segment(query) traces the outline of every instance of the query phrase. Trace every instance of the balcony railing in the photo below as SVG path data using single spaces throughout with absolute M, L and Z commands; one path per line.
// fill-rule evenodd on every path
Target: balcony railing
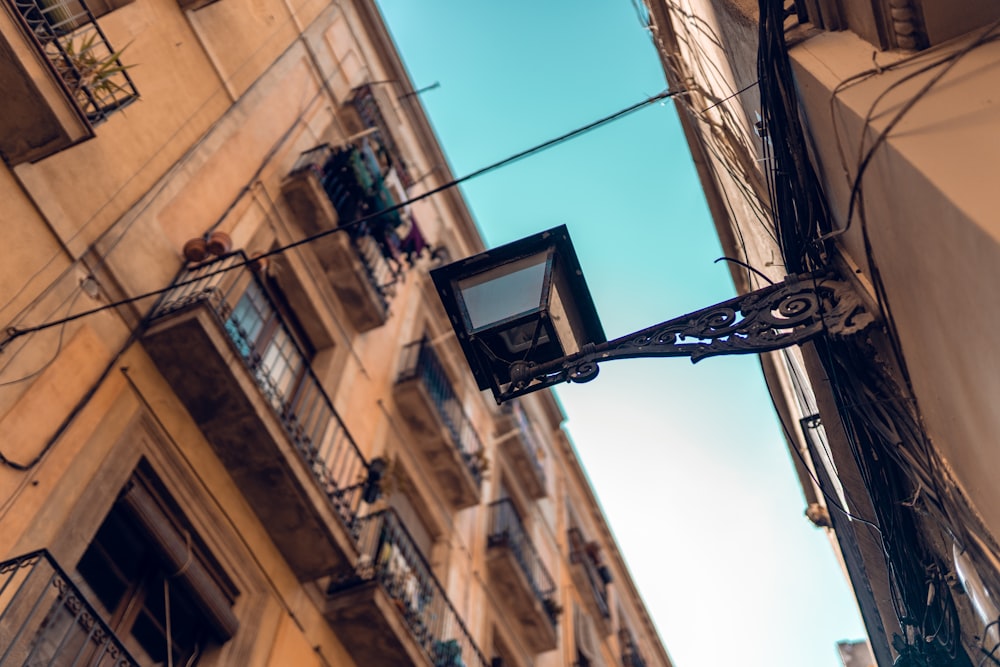
M 402 382 L 416 378 L 420 380 L 426 389 L 440 418 L 445 425 L 452 442 L 458 451 L 465 466 L 474 479 L 477 486 L 482 482 L 484 461 L 482 443 L 460 401 L 456 396 L 449 379 L 429 340 L 425 338 L 404 347 L 402 368 L 398 381 Z
M 378 137 L 392 163 L 391 165 L 396 171 L 403 186 L 409 188 L 414 182 L 407 166 L 402 157 L 393 135 L 386 122 L 371 85 L 365 84 L 355 89 L 352 104 L 362 123 L 369 128 L 376 128 L 378 132 Z
M 604 620 L 610 619 L 610 610 L 608 602 L 607 585 L 608 575 L 602 576 L 601 569 L 588 548 L 581 531 L 577 528 L 570 528 L 569 533 L 570 555 L 570 562 L 584 572 L 587 585 L 592 594 L 592 598 L 597 610 Z
M 507 455 L 517 474 L 518 479 L 528 494 L 535 499 L 544 497 L 547 493 L 546 472 L 541 460 L 541 446 L 532 424 L 521 404 L 515 400 L 502 405 L 502 417 L 500 422 L 502 430 L 507 432 L 502 434 L 499 445 L 500 449 Z
M 513 411 L 514 420 L 530 462 L 536 476 L 541 480 L 544 486 L 546 478 L 546 474 L 541 462 L 539 455 L 541 448 L 531 424 L 526 414 L 523 409 L 519 404 L 515 404 Z
M 87 665 L 93 667 L 139 667 L 140 663 L 134 659 L 87 599 L 47 551 L 42 550 L 0 563 L 0 667 L 39 665 Z
M 633 647 L 628 651 L 622 653 L 622 663 L 623 667 L 647 667 L 647 664 L 645 660 L 635 647 Z
M 327 144 L 318 146 L 302 154 L 292 169 L 291 177 L 307 171 L 315 174 L 324 192 L 336 211 L 339 224 L 348 226 L 346 230 L 371 287 L 380 299 L 382 308 L 386 310 L 399 282 L 404 278 L 405 262 L 413 260 L 413 251 L 408 245 L 409 238 L 401 238 L 400 231 L 408 226 L 411 234 L 416 233 L 416 224 L 412 220 L 406 221 L 398 210 L 391 210 L 397 203 L 383 181 L 371 144 L 364 140 L 360 147 L 350 146 L 334 148 Z M 382 212 L 386 213 L 363 221 L 357 221 Z
M 360 519 L 360 557 L 356 570 L 346 576 L 334 578 L 328 593 L 333 596 L 374 580 L 391 600 L 404 621 L 413 639 L 436 667 L 486 667 L 488 663 L 469 633 L 462 619 L 453 606 L 405 527 L 393 510 L 385 510 Z
M 647 664 L 640 651 L 634 638 L 629 630 L 623 627 L 619 631 L 618 635 L 621 648 L 621 659 L 623 667 L 646 667 Z
M 120 57 L 122 53 L 111 46 L 93 14 L 82 0 L 7 0 L 15 8 L 25 28 L 34 38 L 40 50 L 72 95 L 75 101 L 91 123 L 101 123 L 112 113 L 125 107 L 138 99 L 138 92 Z
M 176 282 L 176 287 L 165 295 L 151 317 L 154 321 L 195 305 L 205 305 L 216 316 L 228 339 L 281 423 L 286 434 L 311 471 L 314 478 L 347 528 L 355 534 L 357 516 L 367 472 L 367 464 L 308 362 L 308 358 L 290 331 L 258 276 L 240 263 L 246 263 L 246 256 L 239 252 L 183 272 Z
M 522 522 L 512 502 L 508 497 L 491 503 L 489 507 L 489 523 L 488 546 L 492 548 L 505 547 L 511 551 L 527 580 L 536 598 L 543 606 L 549 619 L 554 626 L 557 622 L 557 609 L 554 603 L 555 584 L 526 533 Z

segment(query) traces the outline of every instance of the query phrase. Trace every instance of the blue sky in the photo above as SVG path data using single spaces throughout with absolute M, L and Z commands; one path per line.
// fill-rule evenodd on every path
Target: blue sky
M 847 586 L 824 535 L 803 517 L 804 502 L 755 357 L 724 357 L 693 364 L 683 359 L 630 360 L 604 365 L 595 383 L 561 387 L 557 392 L 568 417 L 568 427 L 660 634 L 677 667 L 839 667 L 835 642 L 862 637 L 863 631 Z M 722 254 L 672 103 L 656 104 L 575 140 L 464 184 L 463 191 L 489 246 L 498 245 L 562 223 L 567 223 L 609 339 L 731 297 L 734 293 L 726 266 L 713 262 Z M 630 0 L 463 0 L 378 0 L 417 88 L 440 82 L 441 86 L 420 96 L 456 173 L 460 176 L 660 92 L 666 87 L 654 48 Z

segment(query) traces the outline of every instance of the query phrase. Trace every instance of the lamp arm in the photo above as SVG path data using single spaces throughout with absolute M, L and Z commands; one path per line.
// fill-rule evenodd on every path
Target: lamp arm
M 516 361 L 511 367 L 511 382 L 504 390 L 500 402 L 562 382 L 588 382 L 597 376 L 600 363 L 614 359 L 685 356 L 696 362 L 708 356 L 763 353 L 800 344 L 821 334 L 844 336 L 861 331 L 875 320 L 850 284 L 826 272 L 788 276 L 782 282 L 747 293 L 717 304 L 658 324 L 548 363 L 539 365 Z

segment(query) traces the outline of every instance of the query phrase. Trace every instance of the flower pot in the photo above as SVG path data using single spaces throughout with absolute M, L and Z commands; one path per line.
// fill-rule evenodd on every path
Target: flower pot
M 184 244 L 183 249 L 183 255 L 186 261 L 193 263 L 202 262 L 207 256 L 207 244 L 204 238 L 197 237 L 191 239 Z
M 225 231 L 215 230 L 209 235 L 207 243 L 207 251 L 211 254 L 217 256 L 221 256 L 231 252 L 233 243 L 230 236 Z

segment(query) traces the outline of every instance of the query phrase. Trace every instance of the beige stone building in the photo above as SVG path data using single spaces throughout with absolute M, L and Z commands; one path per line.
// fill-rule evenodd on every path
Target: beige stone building
M 733 264 L 733 279 L 743 293 L 790 275 L 831 270 L 852 279 L 875 322 L 860 335 L 832 337 L 763 357 L 764 371 L 801 480 L 810 519 L 830 533 L 856 595 L 878 665 L 1000 665 L 1000 551 L 1000 488 L 995 479 L 1000 428 L 1000 359 L 994 339 L 1000 316 L 996 286 L 1000 280 L 1000 222 L 995 188 L 1000 179 L 1000 5 L 988 0 L 896 0 L 831 1 L 647 0 L 649 31 L 659 51 L 725 253 L 745 266 Z
M 0 665 L 341 666 L 659 666 L 671 665 L 564 431 L 559 404 L 546 392 L 500 408 L 476 388 L 427 275 L 431 267 L 483 249 L 479 234 L 447 165 L 374 2 L 356 0 L 0 0 L 0 154 L 0 218 L 9 250 L 0 272 Z

